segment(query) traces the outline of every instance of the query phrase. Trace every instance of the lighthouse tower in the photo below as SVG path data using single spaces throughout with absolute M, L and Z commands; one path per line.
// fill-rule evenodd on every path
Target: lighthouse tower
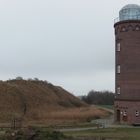
M 119 13 L 119 17 L 115 22 L 114 26 L 115 30 L 115 52 L 116 56 L 115 63 L 116 70 L 115 75 L 115 104 L 114 102 L 115 109 L 115 122 L 122 124 L 127 124 L 140 125 L 140 6 L 135 4 L 128 4 L 121 9 Z

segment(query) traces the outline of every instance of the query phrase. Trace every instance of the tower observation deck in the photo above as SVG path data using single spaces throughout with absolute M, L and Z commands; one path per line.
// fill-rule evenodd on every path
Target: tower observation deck
M 115 19 L 115 23 L 120 21 L 131 20 L 140 20 L 140 6 L 135 4 L 129 4 L 125 6 L 120 10 L 119 15 L 119 17 Z

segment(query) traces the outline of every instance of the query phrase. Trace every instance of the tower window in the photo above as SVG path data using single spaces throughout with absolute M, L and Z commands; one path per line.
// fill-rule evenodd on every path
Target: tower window
M 117 51 L 120 51 L 121 44 L 119 43 L 117 43 Z
M 120 65 L 117 65 L 117 73 L 120 73 L 121 68 Z
M 123 113 L 123 116 L 127 116 L 127 112 L 126 109 Z
M 140 30 L 140 27 L 138 26 L 136 26 L 135 30 L 138 31 Z
M 120 87 L 117 87 L 117 94 L 121 94 L 121 90 Z
M 121 29 L 122 32 L 125 32 L 126 30 L 125 26 L 124 28 L 123 26 Z
M 136 117 L 140 116 L 139 115 L 139 111 L 136 110 L 135 113 Z

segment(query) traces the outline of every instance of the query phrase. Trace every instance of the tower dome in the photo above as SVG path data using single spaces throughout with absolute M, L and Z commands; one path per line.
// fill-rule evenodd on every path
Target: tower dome
M 135 4 L 129 4 L 125 6 L 120 10 L 119 15 L 119 17 L 120 21 L 127 20 L 140 20 L 140 6 Z

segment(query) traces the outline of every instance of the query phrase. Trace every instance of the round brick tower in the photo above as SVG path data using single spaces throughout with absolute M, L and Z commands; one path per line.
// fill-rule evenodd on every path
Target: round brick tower
M 115 22 L 114 26 L 115 30 L 115 51 L 116 57 L 115 62 L 116 66 L 116 70 L 115 97 L 115 104 L 114 102 L 115 108 L 115 122 L 122 124 L 127 124 L 140 125 L 140 6 L 138 5 L 132 4 L 128 4 L 120 10 L 119 14 L 119 18 Z

